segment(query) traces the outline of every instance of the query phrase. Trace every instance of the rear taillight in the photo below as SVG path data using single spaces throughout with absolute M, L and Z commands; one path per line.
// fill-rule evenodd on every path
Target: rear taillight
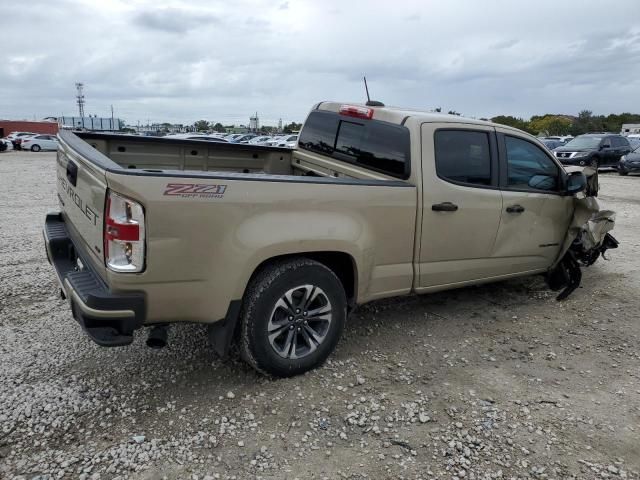
M 118 272 L 139 272 L 143 270 L 145 257 L 145 242 L 144 211 L 142 205 L 130 199 L 109 190 L 107 198 L 105 212 L 104 239 L 104 246 L 105 264 L 111 270 Z

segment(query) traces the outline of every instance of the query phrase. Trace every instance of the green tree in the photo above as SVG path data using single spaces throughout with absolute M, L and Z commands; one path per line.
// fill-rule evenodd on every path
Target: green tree
M 215 132 L 219 132 L 221 133 L 226 131 L 224 126 L 219 122 L 218 122 L 213 125 L 213 129 Z
M 517 118 L 512 116 L 499 115 L 491 119 L 492 122 L 517 128 L 521 130 L 528 131 L 529 123 L 521 118 Z
M 555 115 L 546 115 L 542 117 L 532 117 L 529 126 L 532 131 L 537 134 L 550 135 L 566 135 L 570 132 L 572 124 L 571 120 L 561 116 Z
M 204 120 L 199 120 L 194 123 L 193 128 L 194 126 L 195 131 L 205 131 L 209 130 L 210 126 L 208 121 Z
M 283 126 L 283 131 L 285 134 L 289 134 L 294 132 L 298 132 L 302 128 L 302 124 L 301 123 L 291 122 L 292 123 Z

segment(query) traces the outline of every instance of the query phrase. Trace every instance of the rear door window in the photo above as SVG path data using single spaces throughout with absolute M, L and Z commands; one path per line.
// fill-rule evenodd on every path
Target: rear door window
M 410 173 L 410 137 L 408 129 L 403 126 L 376 120 L 362 120 L 350 117 L 342 116 L 334 112 L 314 111 L 309 116 L 299 137 L 298 144 L 300 148 L 312 151 L 335 158 L 342 161 L 360 166 L 398 178 L 407 179 Z
M 450 182 L 464 184 L 472 186 L 492 186 L 492 166 L 489 133 L 484 131 L 460 130 L 437 130 L 435 134 L 435 156 L 436 172 L 439 177 Z

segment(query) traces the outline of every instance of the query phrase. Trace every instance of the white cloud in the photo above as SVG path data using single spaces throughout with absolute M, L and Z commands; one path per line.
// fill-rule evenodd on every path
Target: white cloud
M 264 121 L 301 121 L 312 104 L 321 100 L 363 100 L 362 74 L 367 75 L 372 96 L 389 104 L 418 108 L 444 107 L 475 116 L 491 116 L 502 113 L 524 116 L 549 112 L 575 113 L 585 108 L 602 113 L 640 110 L 640 30 L 635 19 L 640 18 L 640 3 L 636 0 L 618 0 L 614 22 L 602 21 L 615 13 L 596 0 L 518 2 L 499 0 L 450 2 L 407 0 L 400 2 L 319 0 L 272 2 L 264 0 L 232 2 L 190 1 L 122 1 L 62 0 L 57 2 L 33 1 L 23 4 L 0 0 L 5 20 L 2 27 L 3 50 L 0 54 L 0 103 L 3 116 L 18 118 L 75 113 L 74 82 L 85 82 L 86 112 L 106 116 L 112 103 L 118 115 L 133 123 L 138 120 L 192 122 L 201 118 L 225 122 L 244 122 L 256 110 Z

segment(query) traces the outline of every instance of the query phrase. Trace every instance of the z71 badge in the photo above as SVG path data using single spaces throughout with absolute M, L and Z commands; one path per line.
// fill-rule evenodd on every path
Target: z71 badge
M 227 185 L 192 184 L 188 183 L 168 183 L 164 192 L 164 195 L 169 196 L 178 196 L 182 198 L 223 198 Z

